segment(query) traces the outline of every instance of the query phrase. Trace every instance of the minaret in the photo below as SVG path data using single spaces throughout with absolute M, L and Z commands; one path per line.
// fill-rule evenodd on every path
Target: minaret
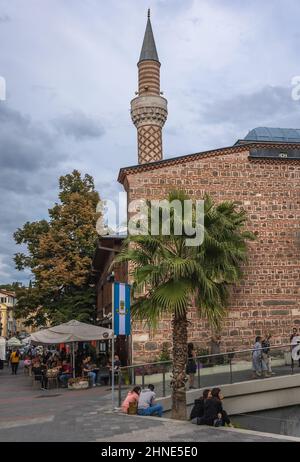
M 142 164 L 162 160 L 162 129 L 167 118 L 167 100 L 161 96 L 160 87 L 160 64 L 157 52 L 151 24 L 150 19 L 150 10 L 148 10 L 148 19 L 142 48 L 138 64 L 138 96 L 131 101 L 131 114 L 132 120 L 137 129 L 138 137 L 138 163 Z

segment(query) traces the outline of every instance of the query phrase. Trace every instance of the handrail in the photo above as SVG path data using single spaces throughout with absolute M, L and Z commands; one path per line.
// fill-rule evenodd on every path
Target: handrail
M 254 348 L 242 350 L 228 351 L 220 353 L 205 355 L 197 356 L 193 358 L 195 360 L 203 358 L 207 358 L 219 356 L 230 355 L 234 355 L 240 353 L 250 352 L 264 350 L 269 347 L 261 347 L 262 348 L 254 349 Z M 170 360 L 164 361 L 159 361 L 148 363 L 137 364 L 126 366 L 120 366 L 119 370 L 120 369 L 124 369 L 135 368 L 154 365 L 161 364 L 169 364 L 174 362 L 171 358 Z M 290 348 L 292 346 L 296 346 L 296 344 L 286 344 L 282 345 L 273 345 L 268 348 L 271 349 L 270 350 L 288 347 Z
M 201 378 L 199 361 L 203 358 L 222 357 L 228 356 L 229 366 L 230 382 L 228 383 L 233 383 L 232 359 L 240 353 L 252 353 L 255 351 L 262 351 L 267 349 L 272 350 L 280 349 L 284 350 L 288 349 L 290 353 L 297 344 L 288 343 L 288 344 L 275 345 L 270 347 L 264 346 L 264 347 L 239 350 L 222 352 L 222 353 L 211 354 L 193 357 L 194 360 L 197 361 L 198 367 L 198 388 L 201 388 Z M 128 374 L 131 375 L 131 383 L 134 384 L 136 379 L 136 368 L 142 368 L 142 386 L 144 389 L 145 383 L 145 377 L 148 371 L 144 369 L 146 366 L 157 365 L 167 365 L 165 364 L 173 365 L 173 360 L 171 359 L 166 361 L 158 361 L 150 363 L 136 364 L 128 366 L 121 366 L 118 370 L 118 392 L 119 406 L 121 406 L 122 396 L 122 376 L 123 371 L 127 371 Z M 166 395 L 166 376 L 167 368 L 163 367 L 161 372 L 162 374 L 162 396 L 165 397 Z M 293 359 L 291 365 L 291 375 L 294 371 Z

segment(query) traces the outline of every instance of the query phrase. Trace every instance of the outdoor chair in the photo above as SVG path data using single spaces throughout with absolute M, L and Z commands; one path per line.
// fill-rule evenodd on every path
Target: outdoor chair
M 55 387 L 52 387 L 53 383 L 57 390 L 59 387 L 59 385 L 58 376 L 54 377 L 48 377 L 48 382 L 47 389 L 50 389 Z
M 41 387 L 41 385 L 42 375 L 37 375 L 33 374 L 32 377 L 32 384 L 33 388 L 37 383 L 39 388 Z

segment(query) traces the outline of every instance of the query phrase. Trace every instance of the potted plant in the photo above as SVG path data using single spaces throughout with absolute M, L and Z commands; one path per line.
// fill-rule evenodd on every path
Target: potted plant
M 72 378 L 68 380 L 68 388 L 71 389 L 85 389 L 89 387 L 89 383 L 88 378 L 82 377 L 78 377 L 76 378 Z

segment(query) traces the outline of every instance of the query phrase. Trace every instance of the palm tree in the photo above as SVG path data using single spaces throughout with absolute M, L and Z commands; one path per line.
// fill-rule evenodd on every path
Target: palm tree
M 140 320 L 155 328 L 162 317 L 170 315 L 172 319 L 173 365 L 171 385 L 172 389 L 172 417 L 178 419 L 186 419 L 186 374 L 188 327 L 187 313 L 192 303 L 197 307 L 200 316 L 207 319 L 212 328 L 218 328 L 225 314 L 231 284 L 237 283 L 242 277 L 241 264 L 246 260 L 247 250 L 246 241 L 255 237 L 251 232 L 244 230 L 246 219 L 246 212 L 238 209 L 234 202 L 224 202 L 216 206 L 208 195 L 204 197 L 204 239 L 202 245 L 192 246 L 186 245 L 187 234 L 177 235 L 174 231 L 175 212 L 171 209 L 170 218 L 170 235 L 162 235 L 163 215 L 160 215 L 159 235 L 151 235 L 150 231 L 145 235 L 129 235 L 116 259 L 119 262 L 128 262 L 132 278 L 133 300 L 132 311 L 133 319 Z M 176 200 L 182 203 L 189 198 L 181 191 L 175 191 L 169 194 L 168 203 Z M 195 225 L 195 206 L 190 224 Z

